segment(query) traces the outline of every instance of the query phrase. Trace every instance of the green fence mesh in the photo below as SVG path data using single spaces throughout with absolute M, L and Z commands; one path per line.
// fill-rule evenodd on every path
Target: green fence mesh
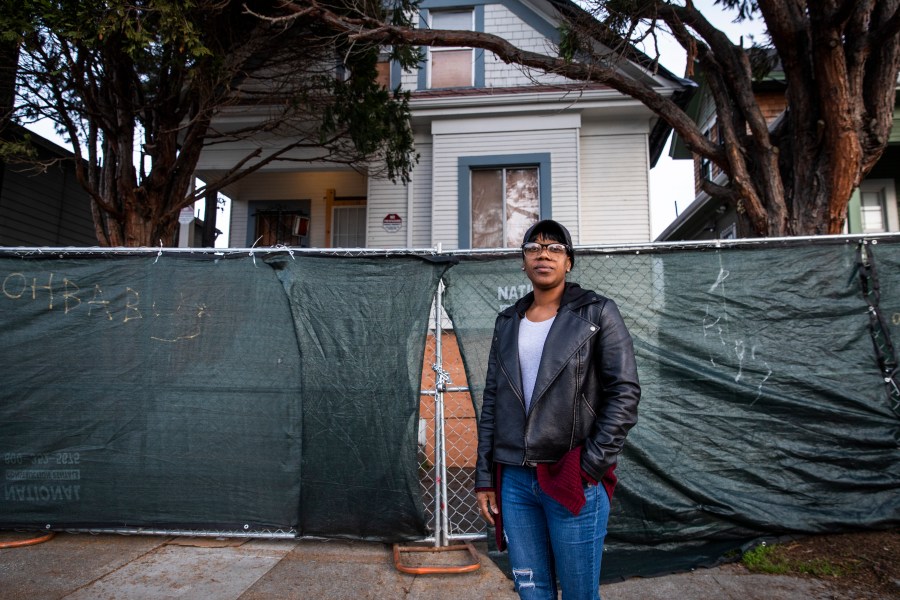
M 681 560 L 695 564 L 703 557 L 712 558 L 759 535 L 820 532 L 900 522 L 900 464 L 898 412 L 874 355 L 868 304 L 860 288 L 857 245 L 844 244 L 708 248 L 670 252 L 579 253 L 570 279 L 616 300 L 634 338 L 643 392 L 639 422 L 630 435 L 618 469 L 621 483 L 613 503 L 604 576 L 676 568 Z M 471 386 L 479 403 L 494 314 L 528 289 L 517 256 L 465 260 L 448 272 L 446 305 L 462 345 Z M 897 245 L 877 245 L 882 308 L 892 329 L 900 323 L 900 306 L 890 307 L 898 274 Z
M 419 382 L 428 308 L 442 268 L 411 257 L 389 261 L 368 259 L 276 258 L 271 261 L 175 258 L 108 258 L 78 260 L 0 259 L 0 347 L 3 353 L 0 399 L 0 522 L 3 526 L 80 527 L 158 527 L 232 530 L 291 529 L 299 533 L 385 539 L 407 539 L 425 535 L 415 459 Z
M 421 373 L 431 300 L 442 276 L 447 286 L 443 299 L 459 344 L 477 413 L 494 317 L 529 289 L 516 254 L 462 254 L 454 267 L 403 254 L 359 257 L 272 253 L 268 257 L 161 255 L 75 257 L 64 252 L 22 255 L 6 252 L 0 263 L 0 527 L 166 527 L 258 531 L 275 528 L 306 535 L 402 541 L 428 535 L 421 497 L 417 453 Z M 894 345 L 900 320 L 900 237 L 862 246 L 856 240 L 631 250 L 581 250 L 570 278 L 616 300 L 635 340 L 643 392 L 639 419 L 621 459 L 604 564 L 605 578 L 693 566 L 759 536 L 890 526 L 900 523 L 900 412 Z M 474 448 L 454 450 L 464 465 Z

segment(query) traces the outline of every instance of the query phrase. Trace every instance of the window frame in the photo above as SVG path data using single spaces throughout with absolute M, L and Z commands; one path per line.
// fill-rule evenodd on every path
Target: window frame
M 335 202 L 331 207 L 330 222 L 330 238 L 329 242 L 331 248 L 341 248 L 358 247 L 362 248 L 366 247 L 367 241 L 367 206 L 365 202 L 353 201 L 355 202 Z M 336 227 L 338 219 L 336 218 L 341 211 L 345 211 L 351 209 L 362 211 L 362 237 L 361 244 L 357 246 L 340 246 L 335 243 L 335 238 L 337 234 Z
M 718 239 L 725 240 L 732 240 L 737 238 L 737 230 L 736 223 L 733 222 L 719 232 Z
M 551 153 L 530 153 L 522 154 L 458 157 L 457 174 L 458 217 L 458 249 L 472 249 L 472 235 L 471 170 L 498 168 L 508 169 L 534 167 L 538 167 L 539 189 L 539 220 L 552 218 L 552 202 Z

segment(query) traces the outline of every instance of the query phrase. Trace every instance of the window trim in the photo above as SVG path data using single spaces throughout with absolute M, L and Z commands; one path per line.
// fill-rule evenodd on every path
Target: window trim
M 471 171 L 474 169 L 529 167 L 537 167 L 539 175 L 539 203 L 540 219 L 552 218 L 551 186 L 551 153 L 520 154 L 462 157 L 458 158 L 457 176 L 458 216 L 458 249 L 471 249 L 472 245 L 471 234 Z

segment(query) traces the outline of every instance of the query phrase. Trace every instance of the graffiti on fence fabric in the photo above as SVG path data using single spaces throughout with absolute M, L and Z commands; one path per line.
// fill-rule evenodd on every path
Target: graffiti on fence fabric
M 167 297 L 166 302 L 144 298 L 139 290 L 127 285 L 104 289 L 99 283 L 80 284 L 71 278 L 52 272 L 30 275 L 20 272 L 5 274 L 0 285 L 0 300 L 13 302 L 34 303 L 48 311 L 57 311 L 71 319 L 68 315 L 91 317 L 126 323 L 150 319 L 156 333 L 149 338 L 162 342 L 176 342 L 194 339 L 201 335 L 201 320 L 209 316 L 207 303 L 186 299 L 184 292 L 177 292 L 178 299 L 174 307 L 169 307 L 173 302 Z
M 748 345 L 743 338 L 731 335 L 725 287 L 725 283 L 730 275 L 729 271 L 720 266 L 716 279 L 707 290 L 707 294 L 717 294 L 720 299 L 718 303 L 707 302 L 702 323 L 704 339 L 715 335 L 724 353 L 733 361 L 736 372 L 733 377 L 736 384 L 743 380 L 745 385 L 756 385 L 756 395 L 751 406 L 761 397 L 764 385 L 774 373 L 769 364 L 762 356 L 761 350 L 756 342 Z M 715 352 L 710 348 L 709 353 L 709 360 L 712 366 L 717 368 L 726 366 L 717 364 Z M 762 377 L 758 381 L 754 380 L 754 372 Z

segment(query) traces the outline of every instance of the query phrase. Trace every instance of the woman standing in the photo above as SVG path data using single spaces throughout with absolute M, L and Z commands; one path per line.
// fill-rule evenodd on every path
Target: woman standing
M 614 301 L 565 280 L 574 263 L 574 251 L 568 229 L 553 220 L 543 220 L 532 226 L 524 235 L 522 267 L 535 289 L 497 316 L 489 361 L 480 419 L 475 487 L 482 516 L 497 528 L 500 547 L 506 540 L 517 592 L 522 600 L 556 600 L 558 579 L 564 600 L 599 599 L 600 566 L 612 492 L 616 481 L 614 469 L 627 434 L 636 421 L 640 393 L 632 341 Z

